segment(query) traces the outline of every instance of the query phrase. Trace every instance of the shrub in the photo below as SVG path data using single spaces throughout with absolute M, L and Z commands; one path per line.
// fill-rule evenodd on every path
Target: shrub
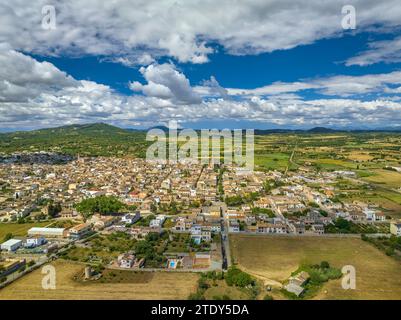
M 230 267 L 225 276 L 226 281 L 227 285 L 232 286 L 245 287 L 249 285 L 253 285 L 254 283 L 252 277 L 248 274 L 240 270 L 235 267 Z

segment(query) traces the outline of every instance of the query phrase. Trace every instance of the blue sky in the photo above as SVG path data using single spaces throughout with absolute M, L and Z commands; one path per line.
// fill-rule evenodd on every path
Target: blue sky
M 28 3 L 0 4 L 0 12 L 4 18 L 0 31 L 0 130 L 30 129 L 76 123 L 104 122 L 124 127 L 145 128 L 175 120 L 183 127 L 254 128 L 310 128 L 316 126 L 339 128 L 379 128 L 400 125 L 401 102 L 401 9 L 396 0 L 387 0 L 379 3 L 359 0 L 349 1 L 355 10 L 356 25 L 354 30 L 346 30 L 342 27 L 343 3 L 337 0 L 323 4 L 317 0 L 305 1 L 248 0 L 234 6 L 228 1 L 222 1 L 217 5 L 211 1 L 120 1 L 109 3 L 100 8 L 98 0 L 90 0 L 85 7 L 78 1 L 60 1 L 54 8 L 54 12 L 43 10 L 46 1 L 36 0 Z M 54 29 L 45 26 L 54 20 Z
M 160 58 L 157 63 L 164 63 L 173 62 L 187 77 L 192 85 L 196 85 L 214 75 L 222 87 L 243 88 L 250 89 L 267 85 L 277 81 L 291 82 L 307 78 L 322 77 L 341 74 L 346 75 L 359 75 L 381 73 L 386 73 L 401 69 L 401 63 L 387 63 L 381 62 L 367 66 L 346 66 L 343 62 L 367 47 L 368 42 L 374 40 L 389 40 L 401 33 L 397 31 L 393 33 L 379 34 L 366 32 L 359 34 L 354 34 L 350 32 L 339 38 L 319 40 L 312 44 L 304 45 L 288 50 L 280 50 L 268 53 L 253 55 L 229 55 L 219 44 L 212 44 L 217 52 L 209 56 L 210 61 L 203 64 L 181 63 L 175 59 L 167 57 Z M 91 56 L 70 58 L 65 56 L 61 57 L 52 57 L 32 55 L 39 61 L 49 61 L 61 70 L 65 71 L 77 79 L 89 80 L 108 85 L 124 94 L 133 94 L 127 85 L 131 81 L 143 81 L 143 77 L 139 71 L 139 66 L 130 67 L 104 60 L 103 56 Z

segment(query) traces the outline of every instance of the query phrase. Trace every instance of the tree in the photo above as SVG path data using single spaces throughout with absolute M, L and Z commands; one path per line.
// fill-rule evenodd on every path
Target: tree
M 50 203 L 48 206 L 48 215 L 53 218 L 57 216 L 62 210 L 60 203 L 55 203 L 57 204 Z
M 97 196 L 99 197 L 84 199 L 79 203 L 74 206 L 80 213 L 87 215 L 91 215 L 95 213 L 99 213 L 105 215 L 119 212 L 125 205 L 115 197 L 111 196 Z
M 152 213 L 156 213 L 157 211 L 157 206 L 153 203 L 152 202 L 150 206 L 150 210 Z
M 243 204 L 244 202 L 241 196 L 233 196 L 231 197 L 226 197 L 225 199 L 225 203 L 229 206 L 238 206 Z
M 232 286 L 245 287 L 249 285 L 253 285 L 255 283 L 250 275 L 238 269 L 234 266 L 232 266 L 227 272 L 225 276 L 225 278 L 227 285 Z
M 4 242 L 9 240 L 13 238 L 13 234 L 11 233 L 7 233 L 4 237 L 4 241 L 3 239 Z

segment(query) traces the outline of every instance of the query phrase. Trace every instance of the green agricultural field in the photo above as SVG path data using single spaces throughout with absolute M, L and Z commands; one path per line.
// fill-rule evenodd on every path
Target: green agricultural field
M 271 154 L 259 154 L 255 155 L 255 165 L 257 169 L 272 170 L 283 170 L 287 167 L 290 156 L 290 154 L 280 153 L 273 153 Z
M 26 236 L 29 229 L 33 227 L 43 227 L 52 223 L 50 222 L 36 222 L 34 223 L 25 223 L 21 224 L 15 223 L 0 223 L 0 241 L 3 241 L 4 237 L 8 234 L 12 234 L 14 236 Z

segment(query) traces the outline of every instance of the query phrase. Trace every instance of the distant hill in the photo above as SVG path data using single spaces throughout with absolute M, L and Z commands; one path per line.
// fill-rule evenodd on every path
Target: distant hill
M 97 156 L 126 156 L 145 157 L 147 147 L 152 143 L 145 140 L 147 130 L 124 129 L 104 123 L 94 123 L 92 124 L 69 125 L 53 128 L 49 128 L 30 131 L 23 131 L 4 133 L 0 133 L 0 153 L 10 153 L 24 151 L 48 151 L 64 153 L 68 155 Z M 356 130 L 344 131 L 320 127 L 316 127 L 308 130 L 275 129 L 255 130 L 255 135 L 280 134 L 327 134 L 335 132 L 346 132 L 358 134 L 373 132 L 397 132 L 398 127 L 391 130 Z M 155 128 L 165 131 L 169 131 L 167 127 L 160 126 Z
M 313 128 L 308 130 L 296 129 L 259 129 L 255 130 L 255 134 L 258 135 L 263 135 L 275 133 L 296 133 L 327 133 L 340 132 L 342 131 L 338 130 L 322 127 L 315 127 Z
M 314 127 L 314 128 L 307 130 L 307 132 L 312 133 L 328 133 L 339 132 L 339 130 L 332 129 L 323 127 Z
M 49 128 L 30 131 L 22 131 L 0 134 L 0 152 L 10 153 L 18 151 L 47 151 L 60 152 L 73 155 L 105 156 L 120 155 L 144 156 L 146 151 L 145 131 L 132 131 L 123 129 L 103 123 L 95 123 L 93 124 L 70 125 L 54 128 Z
M 155 129 L 159 129 L 165 132 L 168 132 L 169 130 L 169 128 L 165 126 L 155 126 L 150 128 L 147 130 Z

